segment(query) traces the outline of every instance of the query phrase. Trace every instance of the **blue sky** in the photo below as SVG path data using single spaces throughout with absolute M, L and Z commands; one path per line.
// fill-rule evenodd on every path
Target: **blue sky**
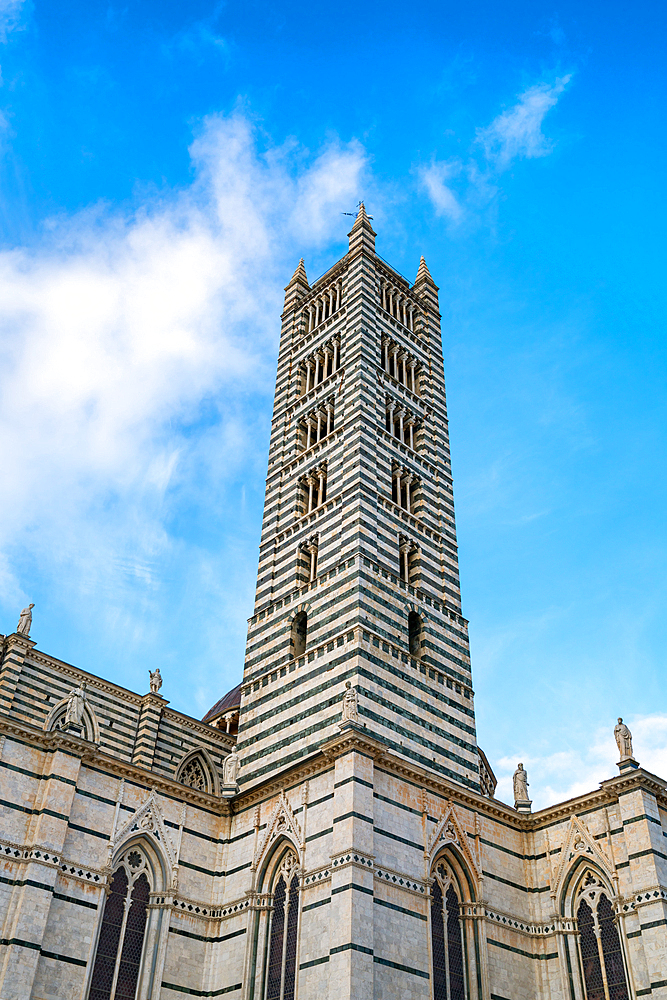
M 143 692 L 150 668 L 160 665 L 171 705 L 199 716 L 240 677 L 247 619 L 252 605 L 282 290 L 302 254 L 312 279 L 346 251 L 347 213 L 364 197 L 378 233 L 378 251 L 412 279 L 422 252 L 440 288 L 464 606 L 470 621 L 479 739 L 499 774 L 504 797 L 517 759 L 526 762 L 536 806 L 585 790 L 615 772 L 612 727 L 619 713 L 631 724 L 640 761 L 667 776 L 665 445 L 665 10 L 659 3 L 618 4 L 362 3 L 315 4 L 130 2 L 122 5 L 0 1 L 0 362 L 3 375 L 0 399 L 0 630 L 10 632 L 24 603 L 35 601 L 33 635 L 42 650 Z

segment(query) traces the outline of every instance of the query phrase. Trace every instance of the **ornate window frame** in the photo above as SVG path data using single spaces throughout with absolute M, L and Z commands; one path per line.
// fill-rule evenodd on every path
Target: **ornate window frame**
M 464 840 L 453 810 L 449 810 L 439 823 L 433 840 L 443 840 L 447 842 L 445 847 L 431 852 L 428 883 L 429 887 L 427 922 L 430 987 L 430 1000 L 436 1000 L 433 949 L 433 885 L 438 881 L 444 899 L 447 888 L 452 888 L 458 900 L 462 948 L 462 959 L 465 1000 L 473 1000 L 486 995 L 484 984 L 489 979 L 486 973 L 485 950 L 480 946 L 479 923 L 479 908 L 477 901 L 476 873 L 458 846 Z M 445 996 L 450 1000 L 449 985 Z
M 598 953 L 593 959 L 597 958 L 602 982 L 602 995 L 605 1000 L 611 1000 L 607 974 L 607 955 L 604 951 L 602 940 L 598 909 L 602 895 L 608 901 L 613 917 L 613 921 L 618 941 L 625 980 L 626 1000 L 635 994 L 628 953 L 624 922 L 621 915 L 617 912 L 617 895 L 610 881 L 600 867 L 586 859 L 580 859 L 579 863 L 572 866 L 567 883 L 564 887 L 561 909 L 570 919 L 575 932 L 574 936 L 577 962 L 579 972 L 578 983 L 583 1000 L 588 997 L 584 960 L 582 949 L 582 935 L 579 926 L 579 914 L 581 903 L 586 902 L 593 917 L 593 927 Z
M 175 780 L 188 786 L 212 795 L 220 796 L 220 780 L 219 773 L 206 747 L 198 746 L 183 755 L 176 767 L 174 775 Z M 200 789 L 183 778 L 187 776 L 188 765 L 194 763 L 199 765 L 204 783 L 204 787 Z
M 265 1000 L 271 931 L 275 890 L 285 860 L 290 854 L 296 861 L 293 871 L 299 879 L 298 906 L 296 929 L 295 990 L 296 996 L 299 965 L 301 914 L 301 878 L 303 871 L 303 834 L 285 794 L 282 791 L 268 820 L 263 838 L 257 837 L 252 868 L 253 874 L 251 894 L 251 919 L 248 926 L 244 979 L 244 1000 Z M 258 835 L 259 829 L 259 809 L 254 820 Z

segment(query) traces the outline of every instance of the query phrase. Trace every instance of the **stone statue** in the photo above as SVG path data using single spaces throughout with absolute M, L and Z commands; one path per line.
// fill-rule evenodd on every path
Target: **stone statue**
M 150 680 L 150 689 L 151 693 L 158 694 L 162 684 L 162 680 L 160 672 L 159 667 L 154 671 L 149 670 Z
M 358 697 L 356 689 L 352 687 L 351 682 L 347 681 L 345 685 L 346 689 L 343 695 L 343 706 L 342 710 L 341 721 L 356 721 L 359 719 L 358 710 Z
M 513 777 L 513 785 L 515 802 L 526 802 L 530 801 L 528 791 L 528 787 L 527 772 L 524 770 L 523 763 L 519 763 Z
M 614 729 L 614 735 L 618 747 L 621 760 L 633 757 L 632 735 L 628 727 L 623 723 L 623 719 L 619 716 L 618 722 Z
M 35 606 L 34 603 L 30 603 L 29 606 L 21 611 L 19 621 L 16 629 L 17 633 L 29 636 L 32 622 L 32 608 Z
M 79 686 L 71 691 L 68 698 L 65 720 L 66 728 L 70 725 L 81 726 L 83 715 L 86 697 L 85 691 L 86 687 L 86 681 L 82 680 Z
M 236 785 L 239 766 L 239 757 L 233 749 L 232 751 L 225 759 L 223 763 L 223 779 L 224 785 Z

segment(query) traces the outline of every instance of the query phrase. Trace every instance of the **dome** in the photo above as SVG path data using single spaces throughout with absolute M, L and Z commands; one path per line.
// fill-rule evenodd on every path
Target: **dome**
M 212 706 L 202 719 L 203 722 L 210 724 L 222 714 L 239 708 L 241 699 L 241 683 L 232 689 L 222 698 Z

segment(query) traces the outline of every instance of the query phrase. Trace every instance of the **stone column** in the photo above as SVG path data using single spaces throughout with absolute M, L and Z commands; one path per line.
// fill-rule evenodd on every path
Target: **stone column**
M 17 685 L 26 656 L 36 643 L 27 636 L 20 633 L 13 633 L 6 638 L 5 652 L 0 673 L 0 712 L 10 714 Z
M 151 692 L 143 696 L 132 758 L 132 764 L 150 770 L 152 766 L 155 752 L 155 747 L 162 713 L 168 702 L 158 694 Z

